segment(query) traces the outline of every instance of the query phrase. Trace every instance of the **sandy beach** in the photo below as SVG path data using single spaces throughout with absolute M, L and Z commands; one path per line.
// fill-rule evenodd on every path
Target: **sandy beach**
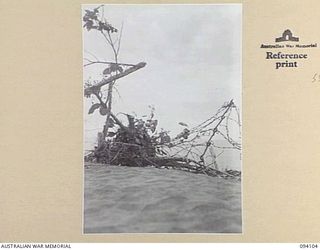
M 241 233 L 242 228 L 241 207 L 241 181 L 229 180 L 175 170 L 158 169 L 150 167 L 145 168 L 93 165 L 85 168 L 84 195 L 84 233 Z

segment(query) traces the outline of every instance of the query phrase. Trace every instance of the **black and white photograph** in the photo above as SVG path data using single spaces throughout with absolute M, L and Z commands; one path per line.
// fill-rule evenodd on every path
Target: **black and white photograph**
M 243 233 L 242 182 L 242 62 L 242 4 L 83 4 L 82 9 L 82 23 L 83 53 L 83 117 L 84 121 L 83 208 L 83 234 L 140 233 L 184 233 L 239 234 Z

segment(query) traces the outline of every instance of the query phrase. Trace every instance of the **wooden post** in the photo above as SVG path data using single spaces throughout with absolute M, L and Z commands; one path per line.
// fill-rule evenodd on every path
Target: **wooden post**
M 116 80 L 123 77 L 140 69 L 144 67 L 145 67 L 146 63 L 145 62 L 141 62 L 137 64 L 124 71 L 123 72 L 110 77 L 106 79 L 104 79 L 95 85 L 92 86 L 85 89 L 84 91 L 84 95 L 87 96 L 93 93 L 93 89 L 95 89 L 99 88 Z

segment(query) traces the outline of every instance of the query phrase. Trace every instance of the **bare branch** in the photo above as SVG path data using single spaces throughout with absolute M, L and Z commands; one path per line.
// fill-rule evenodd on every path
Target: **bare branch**
M 117 93 L 119 98 L 120 98 L 121 101 L 122 99 L 122 98 L 119 91 L 118 90 L 115 86 L 113 86 Z
M 84 58 L 85 60 L 89 62 L 90 63 L 84 64 L 84 68 L 85 67 L 95 64 L 105 64 L 110 65 L 115 64 L 114 62 L 106 61 L 98 61 L 100 60 L 94 61 L 90 60 L 86 58 Z M 134 64 L 122 63 L 117 63 L 118 65 L 125 66 L 135 66 Z
M 120 33 L 118 41 L 117 54 L 118 56 L 119 53 L 121 42 L 123 27 L 123 23 L 122 21 L 121 30 L 120 28 Z
M 112 46 L 112 44 L 110 40 L 108 38 L 102 30 L 101 32 L 102 34 L 110 46 Z
M 84 52 L 90 55 L 96 59 L 96 61 L 100 61 L 99 60 L 94 54 L 90 52 L 85 49 Z
M 111 83 L 116 80 L 123 77 L 140 69 L 144 67 L 145 67 L 146 63 L 145 62 L 141 62 L 132 67 L 119 74 L 112 76 L 106 79 L 104 79 L 97 84 L 93 86 L 89 87 L 84 90 L 84 93 L 86 96 L 91 94 L 92 93 L 92 89 L 97 88 L 99 88 L 107 84 Z

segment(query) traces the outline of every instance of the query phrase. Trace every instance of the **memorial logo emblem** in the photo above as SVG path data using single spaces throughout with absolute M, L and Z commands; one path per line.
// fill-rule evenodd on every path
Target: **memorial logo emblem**
M 269 61 L 274 61 L 275 69 L 286 68 L 298 68 L 302 63 L 304 61 L 308 60 L 309 58 L 310 49 L 314 49 L 318 47 L 317 42 L 306 43 L 302 43 L 299 37 L 293 34 L 293 33 L 289 28 L 283 31 L 281 36 L 275 38 L 273 43 L 262 43 L 260 46 L 261 49 L 266 49 L 265 54 L 265 59 Z
M 284 31 L 281 37 L 276 38 L 275 41 L 276 42 L 283 42 L 288 41 L 299 42 L 299 38 L 298 37 L 294 37 L 292 33 L 289 29 L 288 29 Z

